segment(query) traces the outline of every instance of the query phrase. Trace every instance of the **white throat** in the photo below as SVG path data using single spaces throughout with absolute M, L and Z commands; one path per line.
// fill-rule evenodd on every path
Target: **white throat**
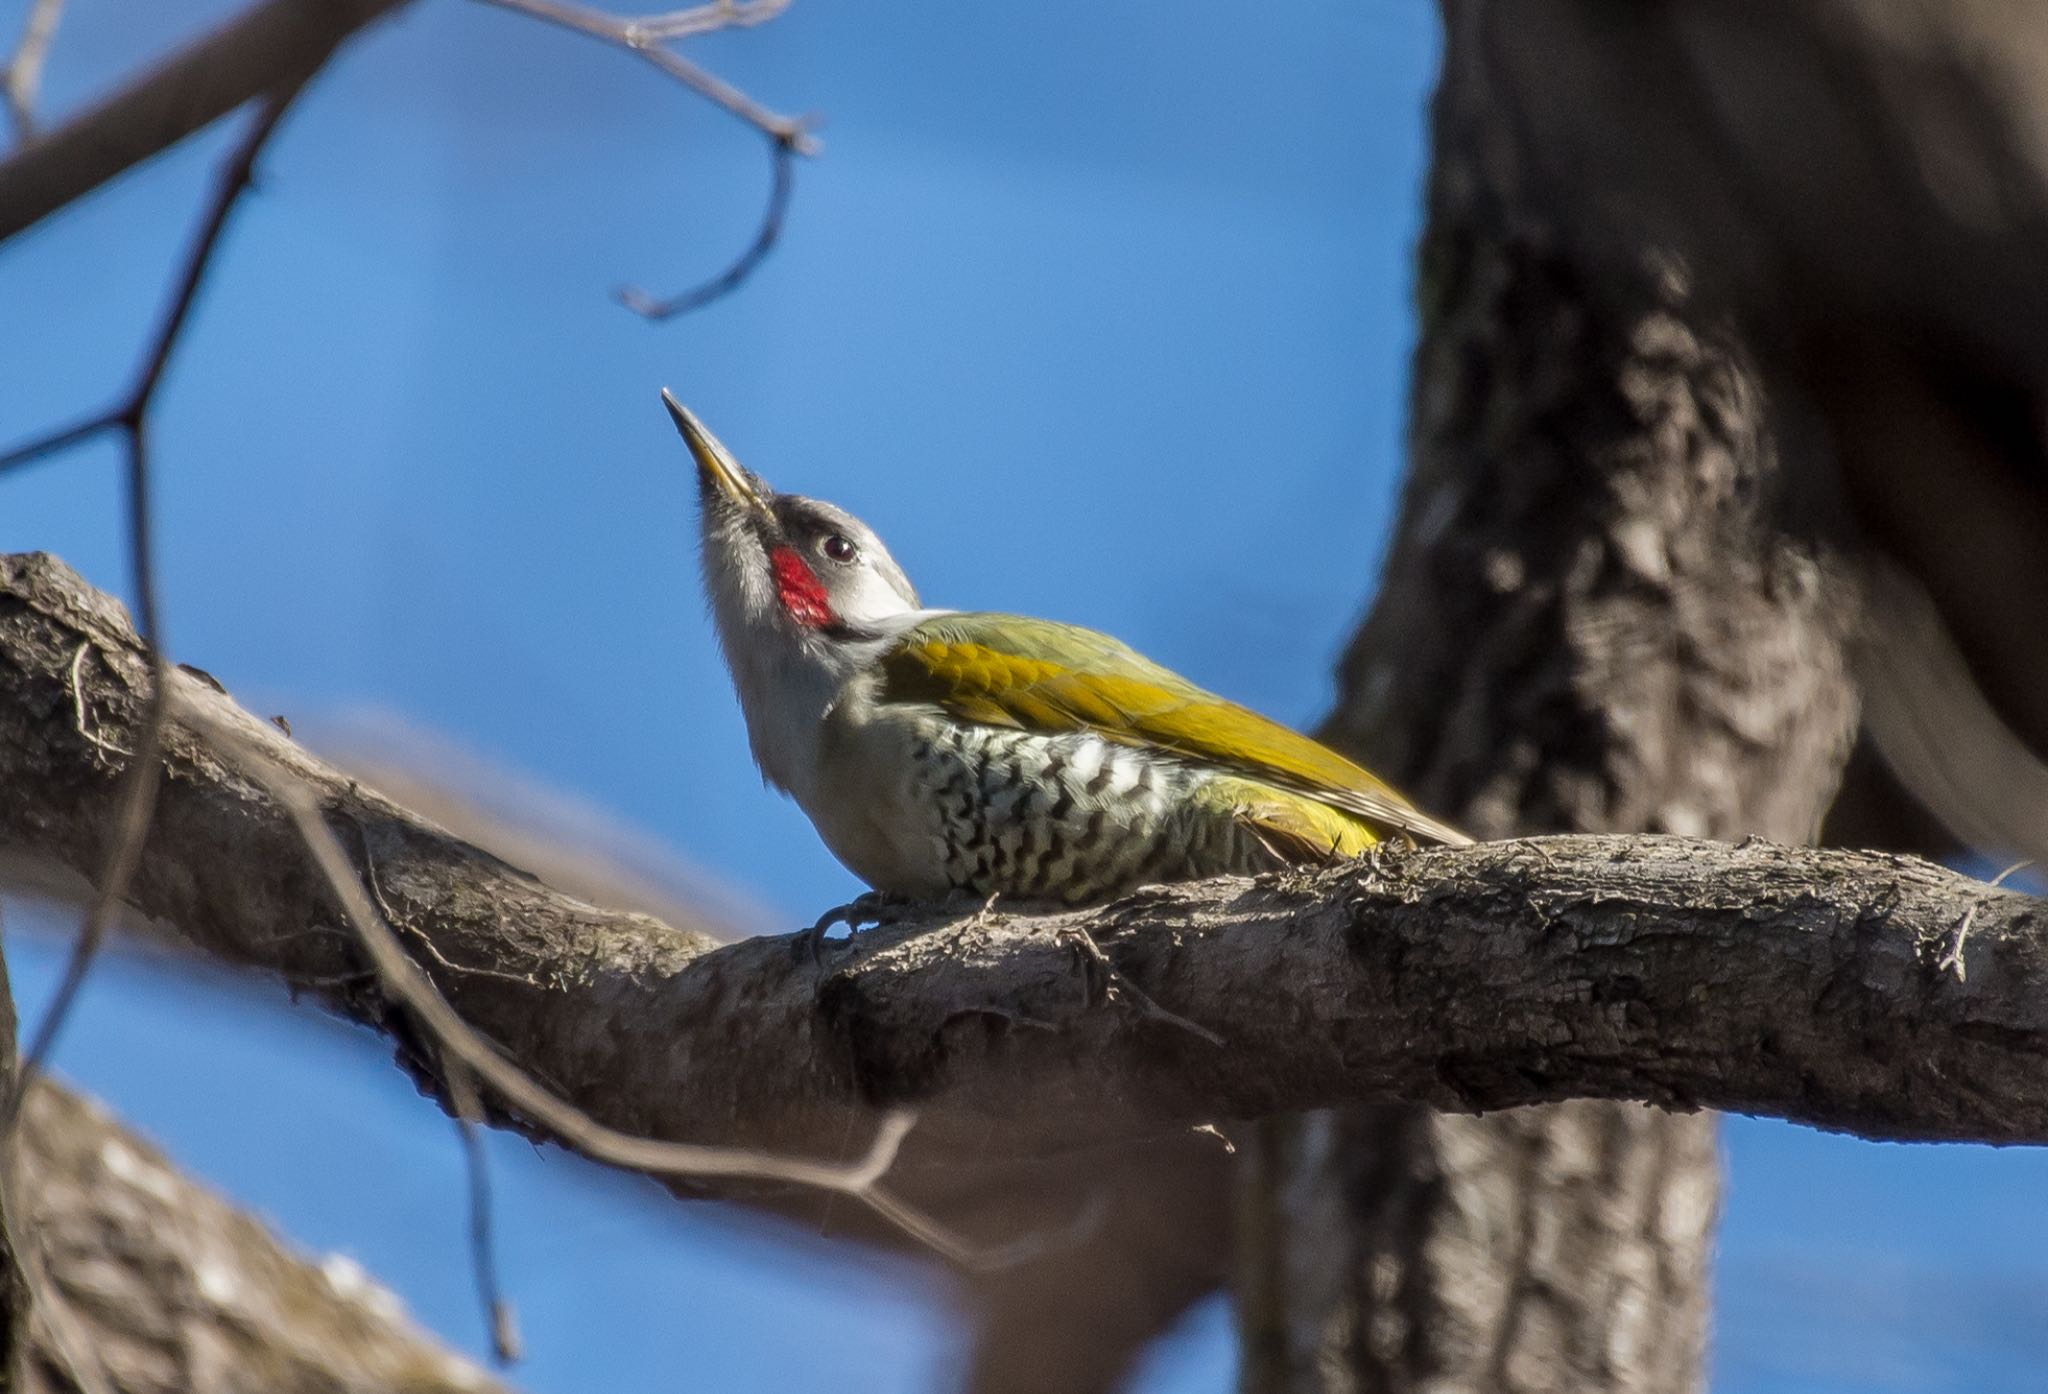
M 752 755 L 767 782 L 805 804 L 816 790 L 825 722 L 857 677 L 871 669 L 905 632 L 927 619 L 954 612 L 941 609 L 922 609 L 891 616 L 877 624 L 872 637 L 855 640 L 825 638 L 821 635 L 777 635 L 768 643 L 748 643 L 746 630 L 719 624 L 721 642 L 745 716 Z

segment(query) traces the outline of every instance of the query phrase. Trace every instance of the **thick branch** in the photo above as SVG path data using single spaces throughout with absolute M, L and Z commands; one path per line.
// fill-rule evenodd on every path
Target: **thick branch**
M 1763 1113 L 1873 1137 L 2048 1141 L 2048 906 L 1909 858 L 1659 838 L 1573 837 L 1406 854 L 1317 876 L 1153 889 L 1099 912 L 1026 919 L 998 913 L 877 930 L 821 972 L 784 937 L 716 947 L 705 937 L 572 900 L 420 821 L 318 762 L 194 677 L 178 676 L 186 695 L 240 724 L 311 782 L 347 844 L 366 848 L 395 923 L 456 1008 L 529 1070 L 608 1124 L 651 1135 L 815 1154 L 845 1147 L 850 1116 L 905 1102 L 926 1108 L 919 1157 L 942 1170 L 949 1140 L 980 1153 L 998 1120 L 1014 1156 L 1219 1119 L 1354 1101 L 1400 1099 L 1464 1111 L 1590 1096 Z M 79 871 L 93 867 L 118 782 L 117 758 L 91 736 L 120 743 L 140 714 L 146 664 L 118 607 L 49 557 L 0 559 L 0 848 Z M 331 905 L 285 816 L 182 729 L 171 730 L 161 815 L 135 886 L 139 906 L 221 957 L 274 972 L 366 1022 L 394 1029 Z M 1223 1037 L 1218 1047 L 1175 1017 Z
M 0 165 L 0 241 L 4 241 L 142 161 L 165 150 L 259 94 L 298 82 L 319 67 L 342 40 L 404 0 L 265 0 L 156 65 L 94 107 L 29 142 Z
M 21 1124 L 23 1218 L 45 1254 L 48 1274 L 111 1388 L 123 1394 L 163 1394 L 200 1389 L 266 1390 L 276 1394 L 318 1394 L 339 1389 L 400 1389 L 425 1394 L 490 1394 L 505 1388 L 474 1364 L 440 1347 L 405 1317 L 395 1298 L 344 1259 L 317 1263 L 287 1251 L 265 1226 L 179 1173 L 161 1154 L 91 1103 L 46 1081 L 30 1092 Z M 43 1332 L 31 1355 L 42 1368 L 29 1388 L 70 1388 Z

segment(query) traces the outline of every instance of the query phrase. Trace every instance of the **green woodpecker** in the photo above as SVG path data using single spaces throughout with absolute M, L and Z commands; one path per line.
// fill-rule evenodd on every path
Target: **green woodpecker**
M 1106 899 L 1143 884 L 1360 856 L 1388 837 L 1464 844 L 1463 834 L 1422 814 L 1372 774 L 1310 739 L 1200 688 L 1108 636 L 1077 626 L 1013 615 L 928 609 L 872 528 L 833 504 L 770 490 L 666 390 L 663 398 L 699 469 L 704 576 L 717 632 L 739 695 L 754 757 L 767 781 L 794 797 L 837 857 L 879 893 L 918 900 L 959 892 L 1074 904 Z

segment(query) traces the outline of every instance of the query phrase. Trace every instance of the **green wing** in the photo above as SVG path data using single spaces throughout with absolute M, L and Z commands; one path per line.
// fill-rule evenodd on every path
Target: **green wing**
M 908 631 L 882 661 L 883 701 L 933 703 L 970 722 L 1044 732 L 1087 730 L 1122 744 L 1166 750 L 1184 759 L 1292 792 L 1417 839 L 1456 844 L 1470 842 L 1464 834 L 1421 813 L 1373 774 L 1305 736 L 1192 684 L 1109 636 L 1076 626 L 995 612 L 937 616 Z

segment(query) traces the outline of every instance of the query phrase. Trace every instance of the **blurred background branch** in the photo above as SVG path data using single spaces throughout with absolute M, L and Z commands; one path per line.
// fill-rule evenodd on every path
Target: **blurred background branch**
M 0 164 L 0 242 L 13 237 L 144 160 L 158 154 L 259 95 L 302 85 L 348 37 L 404 0 L 266 0 L 153 65 L 94 106 L 25 141 Z
M 64 0 L 33 0 L 21 36 L 6 65 L 0 68 L 0 82 L 4 82 L 5 100 L 18 142 L 27 140 L 34 134 L 36 125 L 35 108 L 43 65 L 63 12 Z
M 261 1223 L 185 1177 L 162 1153 L 66 1086 L 45 1080 L 31 1090 L 21 1121 L 20 1224 L 43 1247 L 48 1275 L 112 1389 L 124 1394 L 188 1394 L 202 1390 L 265 1390 L 280 1394 L 319 1394 L 338 1389 L 410 1389 L 423 1394 L 487 1394 L 505 1388 L 477 1365 L 440 1346 L 409 1319 L 396 1299 L 344 1256 L 313 1260 L 290 1251 Z M 45 1328 L 34 1326 L 24 1356 L 24 1390 L 70 1390 L 69 1361 L 54 1351 Z

